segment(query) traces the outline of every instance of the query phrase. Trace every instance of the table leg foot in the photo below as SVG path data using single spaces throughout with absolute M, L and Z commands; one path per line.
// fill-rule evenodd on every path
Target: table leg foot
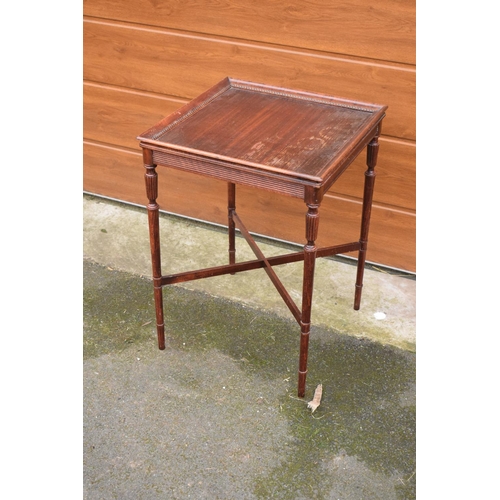
M 303 398 L 305 397 L 305 390 L 306 382 L 307 370 L 304 372 L 299 371 L 298 374 L 298 397 Z
M 228 251 L 229 255 L 229 264 L 233 264 L 236 262 L 235 257 L 236 253 L 235 242 L 235 223 L 233 217 L 235 210 L 235 183 L 228 183 L 228 225 L 229 247 Z M 236 273 L 230 273 L 233 275 Z
M 154 287 L 154 294 L 156 314 L 156 323 L 157 331 L 158 347 L 161 351 L 165 349 L 165 334 L 164 330 L 163 307 L 163 300 L 162 289 Z
M 362 291 L 362 283 L 361 285 L 355 284 L 355 289 L 354 310 L 359 310 L 360 308 L 361 297 Z M 359 259 L 358 260 L 358 266 L 360 266 Z M 364 262 L 362 265 L 363 269 L 364 267 Z M 362 276 L 361 279 L 362 281 Z

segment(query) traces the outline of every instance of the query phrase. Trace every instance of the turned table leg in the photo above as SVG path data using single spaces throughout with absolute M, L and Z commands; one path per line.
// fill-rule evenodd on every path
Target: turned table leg
M 145 175 L 145 180 L 147 196 L 149 200 L 147 207 L 152 261 L 152 268 L 157 329 L 158 346 L 161 350 L 165 349 L 164 319 L 163 308 L 163 300 L 161 282 L 162 275 L 161 270 L 160 244 L 159 225 L 159 206 L 156 201 L 158 194 L 158 177 L 156 171 L 156 166 L 153 162 L 152 157 L 152 151 L 143 149 L 144 166 L 146 170 Z
M 311 313 L 316 251 L 315 240 L 317 239 L 319 220 L 319 204 L 308 204 L 308 211 L 306 217 L 306 235 L 307 243 L 304 248 L 303 287 L 301 321 L 300 320 L 301 331 L 298 380 L 298 397 L 304 397 L 306 381 L 309 338 L 311 323 Z
M 235 264 L 235 255 L 236 251 L 235 244 L 235 223 L 233 217 L 235 210 L 235 183 L 228 183 L 228 224 L 229 246 L 229 264 Z
M 355 288 L 354 310 L 359 310 L 360 306 L 364 271 L 368 240 L 368 236 L 375 179 L 376 174 L 374 170 L 376 165 L 379 145 L 378 140 L 380 128 L 377 134 L 367 146 L 367 162 L 368 168 L 365 174 L 365 180 L 363 201 L 362 218 L 360 236 L 360 248 L 358 256 L 357 272 Z

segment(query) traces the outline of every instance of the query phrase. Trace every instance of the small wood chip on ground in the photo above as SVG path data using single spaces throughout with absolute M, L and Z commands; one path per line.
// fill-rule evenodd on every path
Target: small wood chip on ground
M 314 396 L 312 401 L 309 402 L 307 406 L 312 409 L 312 414 L 320 405 L 322 394 L 322 384 L 319 384 L 315 390 Z

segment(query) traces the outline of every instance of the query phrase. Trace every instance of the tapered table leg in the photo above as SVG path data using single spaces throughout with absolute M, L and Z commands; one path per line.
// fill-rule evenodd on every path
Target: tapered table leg
M 145 177 L 146 190 L 149 201 L 147 205 L 152 262 L 152 268 L 157 329 L 158 346 L 161 350 L 165 349 L 164 319 L 163 306 L 163 299 L 161 283 L 161 268 L 160 245 L 159 222 L 159 206 L 156 201 L 158 194 L 158 180 L 156 170 L 156 166 L 152 160 L 152 151 L 143 149 L 144 166 L 146 170 Z
M 365 180 L 363 201 L 362 218 L 360 236 L 360 248 L 358 256 L 357 272 L 355 290 L 354 309 L 359 310 L 360 306 L 364 272 L 366 257 L 370 219 L 375 179 L 376 174 L 374 170 L 377 162 L 378 148 L 379 148 L 378 139 L 380 132 L 380 127 L 378 133 L 367 146 L 367 162 L 368 168 L 365 174 Z
M 228 224 L 229 246 L 229 264 L 235 264 L 235 255 L 236 251 L 235 244 L 235 224 L 233 216 L 235 209 L 235 183 L 228 183 Z
M 315 241 L 317 237 L 319 221 L 319 204 L 307 204 L 308 210 L 306 217 L 306 235 L 307 243 L 304 248 L 303 287 L 301 321 L 300 320 L 301 331 L 298 380 L 298 397 L 304 397 L 305 395 L 309 338 L 311 323 L 311 312 L 313 288 L 316 253 Z

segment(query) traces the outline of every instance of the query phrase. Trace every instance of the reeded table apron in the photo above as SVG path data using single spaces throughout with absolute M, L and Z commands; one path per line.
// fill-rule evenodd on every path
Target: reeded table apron
M 229 78 L 225 79 L 155 125 L 137 138 L 143 150 L 152 263 L 158 342 L 160 350 L 165 348 L 162 287 L 175 283 L 263 268 L 300 326 L 300 348 L 298 378 L 298 397 L 304 397 L 305 393 L 315 259 L 353 251 L 359 251 L 355 287 L 354 309 L 359 310 L 365 262 L 380 130 L 387 106 L 353 101 L 324 95 L 281 88 Z M 198 174 L 228 182 L 228 198 L 229 264 L 221 266 L 170 275 L 162 275 L 160 249 L 158 187 L 156 167 L 160 165 Z M 274 257 L 266 258 L 236 213 L 235 184 L 247 186 L 302 199 L 307 207 L 305 230 L 306 243 L 302 251 Z M 319 210 L 323 196 L 366 146 L 367 156 L 361 225 L 359 241 L 322 248 L 316 248 L 319 219 Z M 273 266 L 303 260 L 303 287 L 301 308 L 297 306 L 273 270 Z M 256 255 L 256 260 L 235 263 L 235 229 L 240 231 Z

